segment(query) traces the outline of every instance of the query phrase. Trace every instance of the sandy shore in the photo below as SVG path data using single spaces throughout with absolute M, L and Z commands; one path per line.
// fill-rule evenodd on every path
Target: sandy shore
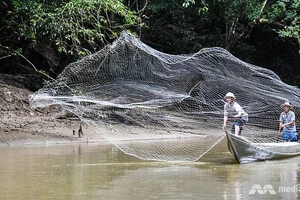
M 152 137 L 156 138 L 186 138 L 185 135 L 192 136 L 198 135 L 198 139 L 201 137 L 213 136 L 211 139 L 212 141 L 222 134 L 221 130 L 212 129 L 208 127 L 200 129 L 198 126 L 190 129 L 177 129 L 171 130 L 161 127 L 154 127 L 146 129 L 136 126 L 129 126 L 122 124 L 108 124 L 108 125 L 97 123 L 97 134 L 91 127 L 83 123 L 75 116 L 73 116 L 68 113 L 59 106 L 52 106 L 41 109 L 32 109 L 29 104 L 28 97 L 32 92 L 5 84 L 0 84 L 0 146 L 7 145 L 57 144 L 66 143 L 86 143 L 105 142 L 102 137 L 105 137 L 111 141 L 114 140 L 123 140 L 125 141 L 129 139 L 139 140 L 148 139 Z M 83 134 L 79 135 L 80 125 Z
M 0 83 L 0 145 L 12 145 L 33 144 L 52 143 L 85 142 L 95 142 L 102 141 L 101 137 L 85 124 L 82 125 L 82 129 L 83 135 L 79 136 L 78 132 L 80 128 L 80 120 L 74 116 L 66 116 L 64 111 L 58 106 L 55 106 L 42 109 L 33 109 L 29 107 L 28 97 L 31 92 L 27 90 Z
M 79 136 L 80 121 L 75 118 L 62 119 L 58 119 L 53 116 L 36 116 L 34 112 L 30 112 L 34 116 L 20 116 L 13 113 L 1 113 L 0 138 L 0 145 L 11 145 L 47 143 L 56 143 L 79 142 L 93 142 L 103 140 L 96 133 L 84 124 L 82 126 L 82 134 Z

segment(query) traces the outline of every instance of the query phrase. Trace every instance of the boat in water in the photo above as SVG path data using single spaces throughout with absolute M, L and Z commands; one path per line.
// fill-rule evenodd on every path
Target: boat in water
M 282 159 L 300 155 L 300 142 L 277 142 L 262 142 L 255 142 L 250 140 L 245 137 L 237 135 L 232 134 L 227 131 L 225 131 L 227 137 L 228 143 L 228 147 L 230 151 L 234 156 L 237 161 L 242 164 L 257 161 L 271 160 L 278 159 Z

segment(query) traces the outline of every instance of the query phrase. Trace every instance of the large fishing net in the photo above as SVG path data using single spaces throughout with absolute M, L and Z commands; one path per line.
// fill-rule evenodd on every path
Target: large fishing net
M 76 115 L 85 123 L 92 127 L 103 139 L 112 143 L 125 153 L 147 160 L 178 161 L 193 161 L 197 160 L 221 140 L 225 135 L 222 129 L 224 109 L 224 97 L 227 92 L 233 92 L 237 98 L 236 100 L 249 115 L 249 121 L 245 127 L 242 134 L 253 141 L 260 142 L 267 142 L 277 138 L 278 121 L 281 110 L 279 105 L 288 100 L 293 103 L 297 118 L 297 111 L 300 106 L 299 96 L 300 92 L 298 88 L 283 83 L 277 75 L 269 70 L 246 63 L 238 59 L 222 48 L 205 48 L 194 54 L 182 55 L 172 55 L 160 52 L 148 46 L 131 34 L 125 32 L 112 44 L 107 46 L 97 53 L 90 55 L 79 61 L 70 64 L 65 69 L 55 80 L 30 96 L 30 103 L 32 107 L 43 107 L 58 104 Z

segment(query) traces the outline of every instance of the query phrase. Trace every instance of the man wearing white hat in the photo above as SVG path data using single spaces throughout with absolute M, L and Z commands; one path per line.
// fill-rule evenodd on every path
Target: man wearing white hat
M 228 119 L 228 116 L 233 116 L 234 118 L 234 122 L 232 128 L 231 133 L 234 133 L 236 135 L 240 135 L 244 125 L 248 120 L 248 115 L 236 101 L 235 103 L 235 96 L 232 92 L 228 92 L 224 98 L 226 99 L 226 102 L 224 106 L 224 117 L 223 130 L 225 130 Z
M 279 127 L 279 133 L 282 131 L 283 140 L 288 141 L 296 141 L 298 140 L 296 131 L 295 118 L 295 114 L 292 110 L 291 112 L 292 106 L 289 102 L 284 102 L 280 107 L 284 110 L 280 115 L 280 117 L 279 122 L 280 120 Z

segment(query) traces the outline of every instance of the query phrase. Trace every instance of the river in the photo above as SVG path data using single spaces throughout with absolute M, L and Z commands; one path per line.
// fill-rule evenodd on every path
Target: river
M 300 186 L 298 186 L 300 157 L 274 161 L 255 162 L 241 165 L 236 162 L 228 150 L 225 139 L 197 162 L 166 162 L 144 161 L 125 154 L 109 143 L 82 143 L 15 146 L 0 146 L 0 200 L 11 200 L 33 199 L 42 200 L 50 199 L 69 200 L 96 200 L 103 199 L 108 200 L 112 199 L 116 200 L 173 199 L 222 199 L 226 200 L 251 199 L 298 199 Z

